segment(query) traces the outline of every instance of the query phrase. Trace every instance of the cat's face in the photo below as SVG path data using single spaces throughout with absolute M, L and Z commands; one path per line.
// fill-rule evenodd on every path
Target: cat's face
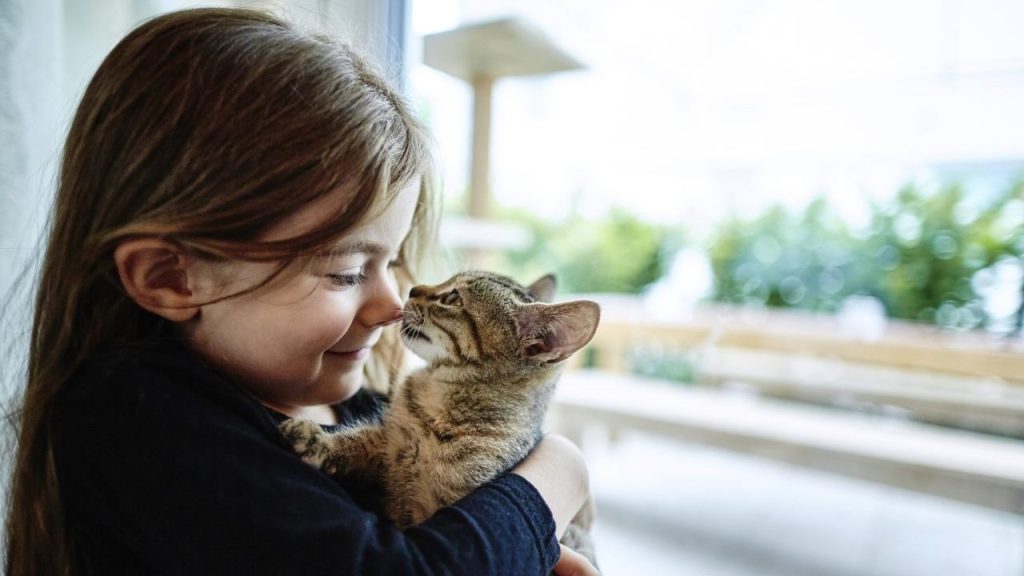
M 546 304 L 554 296 L 555 278 L 549 274 L 526 288 L 505 276 L 484 272 L 464 272 L 456 275 L 444 283 L 434 286 L 418 286 L 412 289 L 405 307 L 405 318 L 402 325 L 402 338 L 408 348 L 428 362 L 442 362 L 449 365 L 473 364 L 496 360 L 518 360 L 528 366 L 560 362 L 589 342 L 597 328 L 600 312 L 598 305 L 588 301 L 577 301 L 558 304 Z

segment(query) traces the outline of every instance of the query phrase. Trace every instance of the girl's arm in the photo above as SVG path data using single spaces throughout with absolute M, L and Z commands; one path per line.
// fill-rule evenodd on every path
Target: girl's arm
M 528 457 L 512 471 L 529 481 L 538 491 L 551 511 L 556 523 L 556 535 L 561 538 L 573 517 L 585 503 L 589 495 L 589 476 L 583 456 L 579 448 L 563 436 L 548 433 L 541 441 Z

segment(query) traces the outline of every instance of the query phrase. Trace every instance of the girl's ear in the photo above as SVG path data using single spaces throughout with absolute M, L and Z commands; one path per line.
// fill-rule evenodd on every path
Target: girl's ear
M 588 343 L 596 331 L 600 317 L 600 306 L 592 301 L 574 301 L 560 304 L 549 304 L 539 303 L 526 305 L 521 309 L 519 317 L 520 337 L 520 352 L 525 356 L 548 363 L 555 363 L 564 360 Z
M 184 322 L 193 319 L 199 311 L 192 289 L 191 263 L 187 254 L 181 246 L 165 240 L 150 237 L 125 240 L 114 250 L 114 257 L 120 279 L 127 294 L 141 307 L 174 322 Z

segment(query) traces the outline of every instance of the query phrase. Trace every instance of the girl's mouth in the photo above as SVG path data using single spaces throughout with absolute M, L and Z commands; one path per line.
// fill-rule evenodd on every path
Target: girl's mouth
M 369 347 L 363 347 L 354 350 L 341 352 L 328 351 L 328 353 L 343 360 L 350 361 L 357 361 L 366 359 L 369 356 L 371 348 Z

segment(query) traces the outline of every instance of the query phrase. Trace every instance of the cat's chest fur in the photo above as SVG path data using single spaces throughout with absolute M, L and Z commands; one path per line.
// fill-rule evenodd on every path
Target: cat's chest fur
M 481 392 L 470 382 L 447 382 L 424 369 L 409 376 L 393 391 L 390 408 L 382 420 L 387 476 L 384 480 L 389 494 L 389 511 L 397 523 L 405 525 L 417 524 L 428 518 L 439 508 L 451 504 L 475 488 L 509 469 L 527 455 L 539 436 L 542 412 L 538 413 L 528 398 L 510 398 L 507 390 L 499 394 Z M 545 395 L 545 391 L 535 389 L 533 393 Z

